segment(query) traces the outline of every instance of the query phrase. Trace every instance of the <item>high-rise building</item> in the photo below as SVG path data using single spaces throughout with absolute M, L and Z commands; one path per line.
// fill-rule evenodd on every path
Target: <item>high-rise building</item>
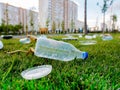
M 38 31 L 38 12 L 37 12 L 30 10 L 25 9 L 18 7 L 16 7 L 12 5 L 4 3 L 0 3 L 0 24 L 4 22 L 6 24 L 13 24 L 11 25 L 21 24 L 23 27 L 23 31 L 26 32 L 26 28 L 27 28 L 29 33 L 31 31 L 35 30 L 33 31 Z M 35 28 L 31 28 L 31 22 L 33 23 L 33 27 Z
M 64 15 L 65 25 L 65 29 L 69 29 L 67 28 L 71 29 L 74 29 L 76 26 L 77 21 L 78 17 L 78 5 L 74 2 L 70 0 L 65 0 L 64 3 Z
M 70 0 L 44 0 L 44 3 L 43 0 L 39 0 L 39 14 L 40 20 L 39 18 L 40 26 L 44 23 L 43 27 L 44 25 L 45 27 L 45 24 L 48 18 L 49 18 L 50 22 L 49 25 L 49 29 L 53 29 L 50 27 L 52 27 L 52 23 L 55 22 L 56 28 L 57 29 L 61 29 L 61 25 L 64 20 L 64 25 L 65 25 L 64 27 L 66 31 L 68 28 L 71 29 L 71 24 L 75 24 L 73 25 L 75 29 L 75 26 L 77 21 L 78 13 L 78 7 L 76 3 Z
M 52 23 L 55 22 L 56 26 L 56 28 L 60 28 L 60 24 L 61 24 L 64 18 L 63 19 L 64 9 L 63 4 L 64 6 L 64 0 L 49 0 L 50 4 L 49 2 L 49 8 L 48 12 L 51 12 L 49 14 L 50 22 L 51 20 L 50 24 L 52 27 Z

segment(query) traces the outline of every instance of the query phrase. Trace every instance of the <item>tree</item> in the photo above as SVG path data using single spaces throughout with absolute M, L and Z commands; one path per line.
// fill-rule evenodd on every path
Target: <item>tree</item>
M 60 31 L 60 21 L 58 21 L 58 28 Z
M 47 18 L 46 23 L 46 27 L 48 28 L 50 22 L 49 18 Z
M 54 20 L 52 24 L 52 30 L 54 34 L 56 29 L 56 24 Z
M 102 30 L 104 35 L 105 29 L 105 17 L 107 9 L 111 6 L 114 0 L 103 0 L 103 6 L 102 7 L 100 6 L 102 9 L 101 10 L 103 14 L 103 29 Z M 99 5 L 99 3 L 96 4 Z
M 112 23 L 113 21 L 112 27 L 113 32 L 115 29 L 115 22 L 117 22 L 117 15 L 113 14 L 115 15 L 112 15 Z
M 7 30 L 6 34 L 8 34 L 9 30 L 8 31 L 9 19 L 8 13 L 9 15 L 8 8 L 8 4 L 6 4 L 6 8 L 5 13 L 4 13 L 6 17 L 6 22 L 5 20 L 6 24 L 6 32 Z
M 28 25 L 25 26 L 26 30 L 26 35 L 28 35 Z
M 63 20 L 61 24 L 62 28 L 63 33 L 65 29 L 65 24 Z
M 87 0 L 85 0 L 84 5 L 84 35 L 88 34 L 87 33 Z
M 74 29 L 75 28 L 75 24 L 72 18 L 71 23 L 71 29 Z
M 30 13 L 29 11 L 30 19 L 30 25 L 32 29 L 31 30 L 33 35 L 34 29 L 34 14 L 33 10 L 35 10 L 35 7 L 31 7 L 33 8 L 30 8 Z

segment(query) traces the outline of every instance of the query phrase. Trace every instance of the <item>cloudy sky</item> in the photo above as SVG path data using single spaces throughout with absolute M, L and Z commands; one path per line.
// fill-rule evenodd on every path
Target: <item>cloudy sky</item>
M 95 26 L 95 25 L 97 21 L 99 25 L 102 21 L 102 18 L 101 7 L 100 7 L 96 5 L 98 1 L 99 3 L 99 5 L 102 6 L 103 4 L 103 0 L 86 0 L 88 1 L 87 4 L 88 2 L 87 8 L 88 8 L 87 12 L 88 16 L 87 17 L 88 21 L 88 25 L 91 26 Z M 30 9 L 31 7 L 35 7 L 37 11 L 38 9 L 38 0 L 0 0 L 0 2 L 8 3 L 12 5 L 25 8 Z M 78 3 L 79 8 L 78 15 L 78 19 L 82 21 L 84 21 L 84 0 L 72 0 Z M 110 12 L 111 14 L 110 10 L 109 10 L 106 15 L 106 21 L 108 21 L 110 17 Z M 112 13 L 119 15 L 118 16 L 119 19 L 120 13 L 118 12 L 120 12 L 120 8 L 119 11 L 118 11 L 114 10 L 113 11 Z M 120 5 L 120 0 L 114 0 L 114 4 L 118 4 L 119 7 Z

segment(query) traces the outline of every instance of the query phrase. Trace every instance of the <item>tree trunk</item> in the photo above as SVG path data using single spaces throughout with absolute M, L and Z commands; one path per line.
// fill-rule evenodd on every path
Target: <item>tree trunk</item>
M 87 33 L 87 0 L 85 0 L 84 7 L 84 35 L 88 34 Z
M 105 11 L 103 14 L 103 30 L 102 31 L 104 35 L 105 29 Z
M 113 20 L 112 29 L 113 33 L 115 29 L 115 22 Z

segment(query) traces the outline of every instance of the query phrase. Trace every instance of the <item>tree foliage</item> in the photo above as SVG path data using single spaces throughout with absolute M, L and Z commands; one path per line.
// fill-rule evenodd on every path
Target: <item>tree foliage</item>
M 61 24 L 62 28 L 62 31 L 66 30 L 65 29 L 65 24 L 63 20 Z
M 32 7 L 31 6 L 29 14 L 30 18 L 30 23 L 32 34 L 34 31 L 34 11 L 32 11 L 36 8 Z
M 47 18 L 46 23 L 46 27 L 48 28 L 50 22 L 49 18 Z
M 103 34 L 105 30 L 105 16 L 106 12 L 111 5 L 112 5 L 114 0 L 103 0 L 103 6 L 101 7 L 100 5 L 101 9 L 101 10 L 103 14 Z M 96 4 L 99 6 L 99 3 Z
M 114 0 L 103 0 L 103 1 L 102 13 L 105 13 L 107 10 L 112 4 Z
M 75 28 L 75 24 L 72 18 L 71 23 L 71 29 L 74 29 Z
M 112 26 L 112 30 L 115 30 L 115 22 L 117 22 L 117 15 L 113 14 L 115 15 L 112 15 L 112 22 L 113 22 Z
M 10 25 L 7 25 L 3 23 L 0 25 L 0 33 L 9 34 L 9 33 L 16 34 L 20 33 L 20 30 L 24 27 L 20 24 L 14 25 L 8 24 Z
M 54 20 L 52 24 L 52 30 L 54 34 L 56 29 L 56 24 Z

